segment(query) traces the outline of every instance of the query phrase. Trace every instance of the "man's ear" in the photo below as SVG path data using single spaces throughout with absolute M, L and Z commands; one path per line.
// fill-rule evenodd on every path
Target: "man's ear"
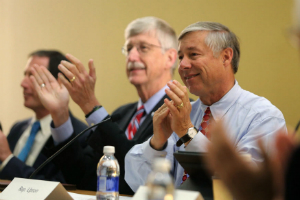
M 233 49 L 231 48 L 227 48 L 223 50 L 221 55 L 222 55 L 223 64 L 225 67 L 230 66 L 231 66 L 231 62 L 233 57 Z
M 173 48 L 172 48 L 170 49 L 169 49 L 165 52 L 166 56 L 166 65 L 169 69 L 173 66 L 176 61 L 177 57 L 177 50 Z

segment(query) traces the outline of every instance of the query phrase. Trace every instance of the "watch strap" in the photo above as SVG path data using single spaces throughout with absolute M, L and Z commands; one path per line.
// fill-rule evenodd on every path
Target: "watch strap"
M 102 107 L 101 105 L 99 105 L 95 106 L 92 110 L 93 111 L 90 111 L 86 116 L 85 114 L 85 118 L 87 118 L 94 112 Z
M 187 142 L 191 140 L 192 139 L 188 133 L 190 128 L 189 128 L 187 133 L 183 136 L 176 142 L 176 146 L 178 147 Z M 195 127 L 191 127 L 193 128 L 198 132 L 196 128 Z

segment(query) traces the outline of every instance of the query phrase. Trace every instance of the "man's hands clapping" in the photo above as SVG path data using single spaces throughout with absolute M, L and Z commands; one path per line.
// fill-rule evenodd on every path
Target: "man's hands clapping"
M 157 149 L 161 149 L 166 142 L 168 138 L 169 138 L 173 131 L 180 137 L 184 136 L 189 128 L 194 127 L 190 119 L 191 106 L 188 95 L 187 88 L 181 85 L 178 81 L 174 80 L 167 83 L 170 89 L 166 89 L 166 93 L 172 100 L 165 99 L 163 104 L 155 113 L 153 117 L 154 134 L 150 142 L 153 148 Z
M 83 65 L 80 60 L 70 54 L 67 54 L 66 57 L 72 62 L 62 61 L 58 68 L 70 81 L 70 82 L 61 74 L 59 74 L 59 78 L 65 86 L 69 92 L 71 97 L 75 103 L 77 103 L 85 114 L 85 115 L 89 113 L 95 106 L 100 105 L 98 101 L 95 96 L 95 92 L 96 74 L 94 65 L 93 60 L 90 60 L 88 64 L 89 66 L 89 74 L 85 69 Z

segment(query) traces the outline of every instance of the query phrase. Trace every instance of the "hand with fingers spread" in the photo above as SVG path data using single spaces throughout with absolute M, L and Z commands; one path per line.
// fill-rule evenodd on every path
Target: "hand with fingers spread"
M 12 154 L 11 150 L 10 150 L 8 142 L 6 137 L 0 129 L 0 161 L 3 162 L 8 156 Z
M 171 101 L 165 98 L 165 103 L 168 108 L 169 108 L 170 112 L 171 119 L 170 121 L 170 125 L 173 131 L 180 137 L 184 136 L 189 128 L 193 127 L 193 125 L 190 118 L 191 108 L 192 108 L 190 102 L 188 95 L 187 89 L 186 87 L 181 85 L 178 81 L 175 80 L 173 81 L 168 82 L 168 87 L 171 89 L 166 89 L 166 94 L 173 100 Z
M 43 66 L 39 66 L 35 65 L 31 70 L 32 75 L 30 78 L 44 107 L 49 111 L 52 117 L 55 127 L 57 127 L 64 123 L 69 117 L 68 102 L 69 104 L 69 94 L 67 90 L 64 85 L 58 82 L 49 71 Z
M 71 97 L 80 107 L 85 114 L 88 114 L 95 106 L 100 105 L 98 101 L 95 96 L 95 91 L 96 75 L 93 60 L 90 60 L 88 64 L 89 66 L 89 73 L 86 71 L 84 66 L 79 59 L 70 54 L 65 55 L 72 63 L 65 61 L 61 61 L 61 63 L 58 67 L 61 72 L 70 80 L 70 82 L 61 74 L 59 74 L 59 78 L 65 86 L 69 92 Z

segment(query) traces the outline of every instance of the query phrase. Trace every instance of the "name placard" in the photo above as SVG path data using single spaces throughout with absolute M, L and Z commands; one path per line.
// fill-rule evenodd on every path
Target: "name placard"
M 41 180 L 37 180 L 18 178 L 14 178 L 10 184 L 4 189 L 2 193 L 0 193 L 0 200 L 21 200 L 19 199 L 26 200 L 72 200 L 71 196 L 68 193 L 65 189 L 59 182 L 45 181 Z

